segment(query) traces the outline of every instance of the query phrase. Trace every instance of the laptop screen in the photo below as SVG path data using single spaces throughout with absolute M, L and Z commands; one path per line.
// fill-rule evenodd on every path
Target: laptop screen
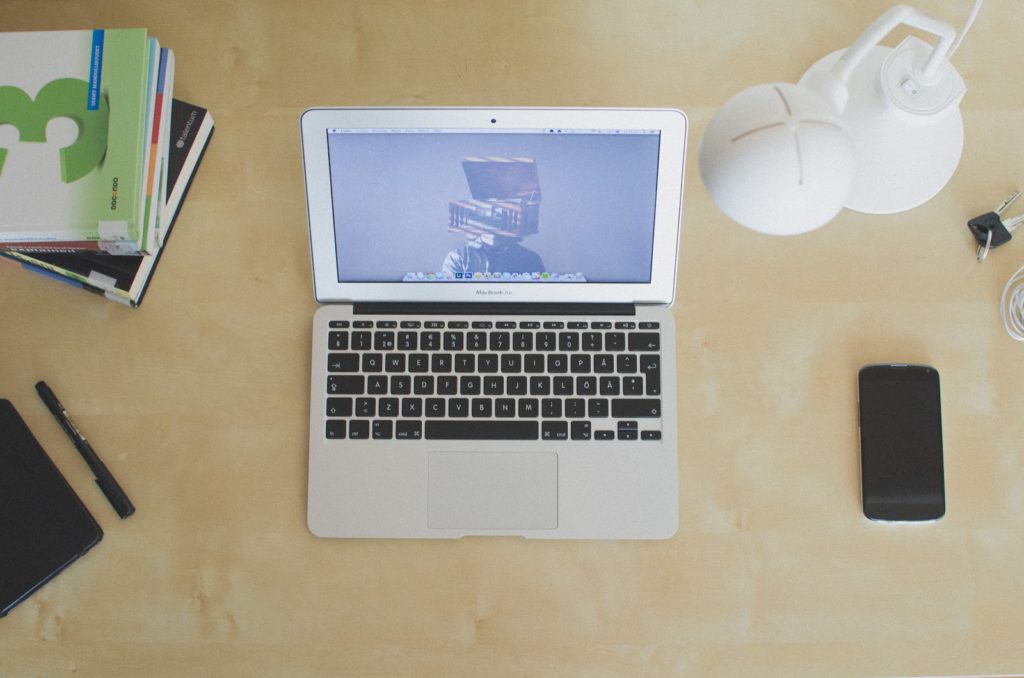
M 493 130 L 327 128 L 326 132 L 338 283 L 406 282 L 559 284 L 564 283 L 650 283 L 652 278 L 660 130 L 616 129 L 499 129 Z

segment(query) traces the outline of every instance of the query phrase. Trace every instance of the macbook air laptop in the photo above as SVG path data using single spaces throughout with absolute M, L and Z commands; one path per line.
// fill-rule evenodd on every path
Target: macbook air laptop
M 511 535 L 530 538 L 657 539 L 672 537 L 678 525 L 675 334 L 671 305 L 675 290 L 687 123 L 681 111 L 604 109 L 411 109 L 321 108 L 302 114 L 301 130 L 315 296 L 321 305 L 313 318 L 307 524 L 314 534 L 325 537 L 458 538 L 469 535 Z

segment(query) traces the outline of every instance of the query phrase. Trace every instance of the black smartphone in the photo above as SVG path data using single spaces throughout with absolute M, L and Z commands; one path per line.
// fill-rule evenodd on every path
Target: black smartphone
M 862 492 L 864 515 L 870 519 L 888 521 L 922 521 L 939 519 L 945 514 L 945 500 L 939 374 L 936 369 L 927 365 L 887 364 L 866 366 L 859 371 L 859 392 Z

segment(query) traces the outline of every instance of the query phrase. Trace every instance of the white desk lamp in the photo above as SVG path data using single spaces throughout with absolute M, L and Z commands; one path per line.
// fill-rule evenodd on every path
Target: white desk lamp
M 906 5 L 898 5 L 879 17 L 848 49 L 829 54 L 811 67 L 797 84 L 779 83 L 754 86 L 731 98 L 710 122 L 701 142 L 699 161 L 703 180 L 714 201 L 730 218 L 756 231 L 780 235 L 803 233 L 824 225 L 844 207 L 865 213 L 886 214 L 908 210 L 929 200 L 945 186 L 957 166 L 963 146 L 963 127 L 959 106 L 965 91 L 964 81 L 948 60 L 981 7 L 978 0 L 959 38 L 952 28 Z M 911 35 L 894 49 L 877 44 L 901 23 L 939 37 L 935 47 Z

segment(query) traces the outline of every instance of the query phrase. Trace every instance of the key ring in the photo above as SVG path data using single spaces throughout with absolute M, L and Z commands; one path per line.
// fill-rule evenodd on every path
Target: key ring
M 982 262 L 986 259 L 991 248 L 993 233 L 990 229 L 987 234 L 985 246 L 979 245 L 977 249 L 977 258 L 978 262 Z

